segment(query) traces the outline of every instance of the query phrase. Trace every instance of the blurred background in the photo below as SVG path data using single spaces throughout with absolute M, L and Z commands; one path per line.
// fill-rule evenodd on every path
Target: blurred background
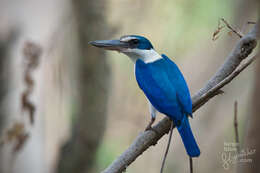
M 257 0 L 192 0 L 166 0 L 162 1 L 154 0 L 52 0 L 0 0 L 0 132 L 1 136 L 0 147 L 0 173 L 97 173 L 103 170 L 130 145 L 138 134 L 143 131 L 150 119 L 147 102 L 143 94 L 139 89 L 135 80 L 133 64 L 126 56 L 113 52 L 107 52 L 90 46 L 88 42 L 93 40 L 118 38 L 123 35 L 130 34 L 142 35 L 148 38 L 159 53 L 164 53 L 170 57 L 178 64 L 186 79 L 192 95 L 202 87 L 224 61 L 238 39 L 237 35 L 229 34 L 227 29 L 223 29 L 216 41 L 212 41 L 212 35 L 217 28 L 219 19 L 223 17 L 235 27 L 245 33 L 253 26 L 246 23 L 257 19 Z M 259 129 L 260 95 L 260 78 L 255 74 L 260 73 L 260 62 L 257 61 L 223 89 L 225 93 L 211 100 L 194 114 L 195 118 L 190 121 L 195 136 L 202 152 L 201 156 L 194 161 L 194 170 L 201 173 L 212 172 L 216 173 L 251 172 L 260 172 L 260 137 L 258 133 Z M 168 136 L 164 136 L 156 146 L 150 148 L 131 165 L 127 168 L 126 173 L 140 173 L 144 172 L 155 173 L 159 172 Z M 228 167 L 223 167 L 222 153 L 230 153 L 224 150 L 225 144 L 233 143 L 235 138 L 233 122 L 235 101 L 238 101 L 238 124 L 241 149 L 251 149 L 257 151 L 248 157 L 252 162 L 230 163 Z M 189 172 L 188 159 L 179 135 L 174 131 L 170 153 L 166 163 L 165 173 L 176 172 Z M 158 114 L 157 122 L 165 116 Z

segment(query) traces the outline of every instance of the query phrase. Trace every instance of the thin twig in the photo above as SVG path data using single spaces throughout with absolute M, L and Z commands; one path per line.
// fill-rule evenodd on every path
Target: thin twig
M 238 127 L 237 114 L 237 108 L 238 106 L 237 101 L 235 101 L 234 106 L 234 123 L 235 137 L 236 145 L 238 154 L 240 152 L 239 139 Z
M 189 157 L 190 169 L 190 173 L 193 173 L 193 161 L 192 157 Z
M 163 173 L 163 171 L 166 160 L 168 153 L 170 145 L 173 132 L 174 126 L 173 120 L 172 122 L 171 120 L 171 125 L 170 132 L 167 145 L 166 150 L 164 155 L 163 160 L 160 171 L 160 173 Z
M 221 23 L 219 19 L 218 24 L 218 26 L 214 33 L 213 34 L 212 40 L 215 41 L 219 38 L 219 35 L 220 31 L 226 26 L 221 26 Z
M 231 26 L 224 18 L 221 18 L 218 22 L 218 26 L 216 30 L 214 31 L 213 35 L 212 40 L 215 41 L 219 38 L 219 35 L 222 30 L 225 26 L 232 31 L 229 32 L 227 33 L 231 34 L 231 32 L 236 33 L 234 34 L 238 35 L 239 38 L 242 38 L 243 37 L 243 33 L 240 31 L 238 31 Z M 221 25 L 221 20 L 224 24 L 225 25 Z
M 241 38 L 243 37 L 243 34 L 240 32 L 235 30 L 224 18 L 221 18 L 221 19 L 226 26 L 233 32 Z

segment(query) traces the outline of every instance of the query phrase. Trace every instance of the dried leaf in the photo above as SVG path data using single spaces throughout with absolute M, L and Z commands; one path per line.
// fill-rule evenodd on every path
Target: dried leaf
M 220 20 L 218 23 L 218 26 L 216 30 L 214 31 L 212 39 L 214 41 L 218 39 L 219 37 L 219 35 L 220 31 L 226 26 L 221 26 L 220 24 Z
M 240 39 L 241 37 L 242 39 L 243 35 L 240 31 L 235 29 L 223 18 L 221 18 L 221 20 L 225 25 L 227 28 L 231 30 L 231 32 L 235 33 Z
M 14 139 L 18 136 L 20 135 L 20 133 L 24 131 L 24 124 L 18 122 L 18 123 L 13 124 L 13 125 L 9 130 L 8 128 L 6 135 L 7 133 L 7 140 L 10 141 Z
M 229 31 L 228 34 L 230 36 L 232 36 L 232 31 Z
M 5 135 L 3 139 L 0 144 L 1 144 L 1 146 L 8 143 L 14 143 L 13 152 L 18 152 L 23 147 L 29 136 L 30 135 L 26 132 L 24 124 L 19 122 L 16 122 L 12 127 L 7 130 Z

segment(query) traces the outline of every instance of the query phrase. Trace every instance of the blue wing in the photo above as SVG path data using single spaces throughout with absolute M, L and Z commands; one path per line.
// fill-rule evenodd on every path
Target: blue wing
M 192 102 L 187 84 L 184 78 L 177 65 L 166 56 L 167 55 L 162 54 L 162 56 L 167 62 L 168 68 L 166 68 L 168 74 L 171 81 L 172 82 L 174 83 L 174 86 L 177 92 L 177 97 L 185 113 L 191 116 L 192 116 Z
M 145 64 L 142 60 L 137 60 L 136 65 L 136 77 L 138 84 L 152 104 L 158 111 L 167 115 L 173 119 L 173 120 L 177 119 L 178 120 L 182 119 L 183 113 L 191 114 L 191 103 L 187 86 L 185 81 L 181 73 L 176 65 L 169 59 L 164 57 L 163 59 L 156 61 L 152 63 Z

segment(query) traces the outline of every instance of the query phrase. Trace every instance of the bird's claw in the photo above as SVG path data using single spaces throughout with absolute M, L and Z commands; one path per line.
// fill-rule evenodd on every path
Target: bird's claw
M 155 132 L 158 136 L 159 134 L 159 132 L 155 129 L 150 126 L 147 126 L 145 129 L 145 131 L 150 131 L 148 130 Z

